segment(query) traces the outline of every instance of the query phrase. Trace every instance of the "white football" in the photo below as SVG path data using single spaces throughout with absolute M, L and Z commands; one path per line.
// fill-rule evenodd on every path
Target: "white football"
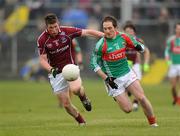
M 78 66 L 74 64 L 68 64 L 64 66 L 62 70 L 62 74 L 64 78 L 68 81 L 72 81 L 76 80 L 79 76 L 80 74 L 80 70 Z

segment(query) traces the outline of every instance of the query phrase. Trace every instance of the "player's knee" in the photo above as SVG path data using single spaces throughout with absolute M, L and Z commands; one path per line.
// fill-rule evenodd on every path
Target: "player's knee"
M 145 94 L 143 92 L 137 97 L 136 98 L 137 100 L 141 102 L 141 100 L 142 102 L 144 98 L 145 100 Z
M 60 104 L 66 109 L 70 109 L 68 108 L 71 106 L 70 102 L 67 101 Z
M 80 89 L 81 91 L 81 86 L 73 86 L 69 89 L 75 94 L 79 93 Z

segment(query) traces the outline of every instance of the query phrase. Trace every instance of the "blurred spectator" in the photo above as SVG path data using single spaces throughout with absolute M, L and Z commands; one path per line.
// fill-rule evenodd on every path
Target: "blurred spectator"
M 163 56 L 164 44 L 166 43 L 164 43 L 168 35 L 169 31 L 169 13 L 167 8 L 164 7 L 160 9 L 160 14 L 158 20 L 158 24 L 159 32 L 158 30 L 159 34 L 158 32 L 159 39 L 158 42 L 159 40 L 158 46 L 159 44 L 159 49 L 163 52 L 161 52 Z
M 132 15 L 132 19 L 139 20 L 141 17 L 140 12 L 138 8 L 134 8 L 133 11 Z
M 160 9 L 159 22 L 165 23 L 163 22 L 167 22 L 167 21 L 169 18 L 169 12 L 167 8 L 163 7 Z
M 26 3 L 30 9 L 30 19 L 35 19 L 43 15 L 45 11 L 44 6 L 44 4 L 45 0 L 25 0 Z
M 20 72 L 20 76 L 25 80 L 39 80 L 37 81 L 47 80 L 47 73 L 44 69 L 43 70 L 40 66 L 39 58 L 37 57 L 35 57 L 27 61 L 23 67 L 21 68 Z
M 156 1 L 154 0 L 149 0 L 149 4 L 147 9 L 146 10 L 146 17 L 148 17 L 150 19 L 157 19 L 158 15 L 158 10 L 156 6 Z
M 3 23 L 4 15 L 4 8 L 3 8 L 5 5 L 5 0 L 0 0 L 0 26 L 2 21 Z
M 88 28 L 95 29 L 95 30 L 99 30 L 100 28 L 100 23 L 98 22 L 101 22 L 103 16 L 104 16 L 101 5 L 99 4 L 101 3 L 98 3 L 94 4 L 94 5 L 91 10 L 90 13 L 91 11 L 91 17 L 90 15 L 89 21 Z
M 160 14 L 158 19 L 159 25 L 160 30 L 162 34 L 161 35 L 163 34 L 167 36 L 169 29 L 168 22 L 169 24 L 169 13 L 167 9 L 168 8 L 161 8 L 160 10 Z
M 45 4 L 46 10 L 47 13 L 45 14 L 50 13 L 54 13 L 58 16 L 62 15 L 61 14 L 68 4 L 70 0 L 45 0 Z M 73 3 L 74 5 L 74 2 Z
M 4 7 L 6 2 L 4 1 L 6 0 L 0 0 L 0 9 Z
M 1 50 L 1 53 L 0 53 L 2 58 L 5 60 L 5 59 L 10 57 L 10 40 L 11 42 L 10 38 L 2 28 L 0 31 L 0 42 L 1 48 L 0 46 Z
M 70 25 L 76 27 L 82 28 L 86 28 L 88 23 L 88 19 L 89 19 L 87 12 L 85 10 L 76 8 L 69 7 L 62 15 L 62 23 L 66 25 Z
M 120 6 L 120 0 L 112 0 L 112 13 L 111 14 L 119 20 L 120 18 L 120 13 L 121 15 L 120 11 L 121 13 Z
M 85 10 L 76 8 L 71 6 L 69 6 L 64 12 L 62 15 L 62 17 L 60 19 L 60 23 L 64 24 L 62 25 L 67 25 L 76 27 L 85 29 L 86 28 L 87 28 L 89 20 L 89 18 L 87 12 Z M 85 37 L 83 38 L 78 38 L 78 40 L 80 44 L 81 45 L 85 45 L 89 42 L 87 42 L 87 38 Z M 88 50 L 88 46 L 81 46 L 82 50 L 86 50 L 86 51 Z
M 90 8 L 92 4 L 92 0 L 79 0 L 79 4 L 80 8 L 84 8 L 87 9 L 85 8 Z M 73 1 L 74 1 L 75 0 L 73 0 Z

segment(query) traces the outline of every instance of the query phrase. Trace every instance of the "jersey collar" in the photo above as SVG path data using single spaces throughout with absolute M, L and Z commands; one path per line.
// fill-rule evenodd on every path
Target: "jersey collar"
M 45 29 L 45 31 L 51 38 L 51 35 L 49 33 L 47 29 Z M 58 32 L 59 30 L 58 34 L 60 34 L 62 32 L 60 27 L 59 25 L 59 29 Z

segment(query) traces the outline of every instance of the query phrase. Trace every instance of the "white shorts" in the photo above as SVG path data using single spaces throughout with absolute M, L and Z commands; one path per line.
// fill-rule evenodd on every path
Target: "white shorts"
M 141 80 L 142 78 L 142 74 L 141 67 L 139 63 L 135 63 L 132 67 L 132 68 L 136 74 L 138 79 Z
M 108 85 L 105 83 L 105 85 L 108 95 L 114 97 L 119 95 L 123 93 L 128 86 L 136 80 L 138 79 L 134 71 L 133 70 L 129 70 L 131 71 L 125 75 L 115 79 L 114 82 L 118 85 L 118 89 L 113 89 Z
M 52 74 L 50 74 L 48 75 L 50 83 L 54 93 L 57 94 L 58 94 L 63 91 L 67 90 L 67 89 L 69 86 L 68 82 L 65 80 L 61 73 L 59 74 L 57 74 L 55 79 Z
M 168 73 L 168 77 L 171 78 L 175 77 L 180 76 L 180 64 L 174 64 L 170 65 Z

